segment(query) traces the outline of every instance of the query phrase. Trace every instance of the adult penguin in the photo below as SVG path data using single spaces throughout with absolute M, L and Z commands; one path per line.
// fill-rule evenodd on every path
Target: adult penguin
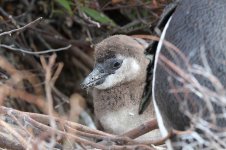
M 201 146 L 225 149 L 226 147 L 219 134 L 220 132 L 224 133 L 226 125 L 225 112 L 226 95 L 224 90 L 226 83 L 226 68 L 225 64 L 226 56 L 226 0 L 180 0 L 174 12 L 168 18 L 158 44 L 155 56 L 152 85 L 152 93 L 155 109 L 160 130 L 163 136 L 167 136 L 172 129 L 177 130 L 195 129 L 196 133 L 205 134 L 203 137 L 204 141 L 208 139 L 208 133 L 200 129 L 199 122 L 204 121 L 202 125 L 206 123 L 208 126 L 206 129 L 217 136 L 217 140 L 213 138 L 212 142 L 215 144 L 215 147 L 212 144 L 203 142 Z M 167 142 L 168 148 L 173 148 L 172 143 Z

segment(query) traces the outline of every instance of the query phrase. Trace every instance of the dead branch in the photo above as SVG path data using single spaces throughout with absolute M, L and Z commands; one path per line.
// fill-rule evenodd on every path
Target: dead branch
M 16 140 L 14 138 L 10 137 L 8 133 L 6 133 L 0 132 L 0 144 L 1 148 L 11 149 L 20 150 L 24 150 L 24 146 Z
M 158 128 L 157 120 L 156 119 L 152 119 L 154 120 L 149 121 L 145 123 L 144 123 L 138 127 L 123 134 L 121 135 L 127 137 L 128 137 L 132 139 L 134 139 L 140 136 L 145 134 L 146 133 Z
M 29 27 L 32 26 L 37 23 L 43 18 L 41 17 L 40 17 L 35 20 L 27 24 L 22 27 L 8 31 L 7 31 L 0 33 L 0 37 L 6 35 L 10 35 L 15 32 L 19 32 L 20 30 L 20 32 Z
M 115 142 L 126 143 L 124 144 L 128 143 L 130 145 L 111 145 L 110 147 L 115 149 L 119 149 L 137 147 L 142 147 L 146 149 L 152 149 L 151 147 L 132 140 L 132 139 L 124 137 L 120 137 L 106 133 L 93 129 L 91 129 L 85 126 L 75 123 L 60 119 L 55 117 L 44 115 L 32 113 L 23 112 L 9 108 L 1 106 L 0 109 L 0 113 L 3 115 L 15 116 L 14 121 L 16 120 L 21 122 L 21 125 L 26 124 L 30 124 L 31 126 L 30 127 L 34 130 L 36 134 L 33 136 L 37 137 L 37 135 L 41 135 L 41 133 L 49 133 L 48 135 L 55 134 L 59 135 L 63 138 L 68 138 L 72 140 L 74 140 L 79 143 L 83 143 L 83 145 L 89 146 L 102 149 L 108 149 L 109 147 L 93 141 L 87 140 L 87 138 L 98 139 Z M 50 118 L 54 119 L 56 123 L 56 127 L 52 127 L 48 126 Z M 5 127 L 7 123 L 4 123 Z M 12 130 L 13 133 L 16 130 Z
M 15 51 L 17 51 L 28 54 L 35 55 L 47 54 L 49 53 L 56 52 L 60 51 L 67 50 L 72 46 L 70 45 L 69 45 L 65 47 L 54 49 L 50 49 L 41 51 L 35 52 L 30 49 L 25 49 L 14 47 L 14 45 L 10 45 L 0 44 L 0 47 Z
M 30 147 L 27 145 L 29 145 L 26 140 L 26 139 L 16 132 L 15 131 L 14 129 L 10 127 L 7 123 L 1 120 L 0 121 L 0 126 L 1 126 L 8 130 L 10 134 L 12 134 L 17 140 L 18 141 L 22 144 L 21 145 L 26 149 Z

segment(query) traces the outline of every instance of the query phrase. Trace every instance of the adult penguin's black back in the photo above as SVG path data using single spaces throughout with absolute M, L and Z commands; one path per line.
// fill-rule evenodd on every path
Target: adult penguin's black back
M 155 61 L 153 75 L 153 82 L 152 91 L 155 108 L 160 129 L 163 136 L 168 134 L 170 129 L 185 130 L 197 121 L 197 123 L 201 120 L 214 126 L 215 127 L 226 127 L 226 119 L 224 110 L 226 110 L 226 96 L 225 92 L 226 82 L 226 0 L 181 0 L 174 12 L 166 24 L 160 39 L 155 56 Z M 174 48 L 168 44 L 164 43 L 163 40 L 170 42 L 178 48 L 179 52 Z M 217 82 L 217 78 L 221 83 L 221 84 Z M 175 63 L 177 67 L 174 66 Z

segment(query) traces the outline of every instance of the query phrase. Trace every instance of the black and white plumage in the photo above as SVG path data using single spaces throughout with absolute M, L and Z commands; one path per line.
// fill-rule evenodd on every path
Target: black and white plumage
M 226 99 L 225 89 L 226 83 L 226 67 L 225 63 L 226 59 L 226 0 L 181 0 L 172 14 L 168 19 L 160 39 L 155 56 L 155 60 L 152 83 L 152 92 L 154 104 L 160 129 L 163 136 L 166 136 L 171 129 L 182 130 L 190 129 L 199 134 L 200 138 L 200 141 L 194 140 L 203 146 L 202 149 L 206 148 L 215 149 L 225 149 L 226 125 L 226 115 L 225 117 Z M 184 73 L 182 77 L 175 68 L 169 66 L 165 60 L 168 60 L 179 67 Z M 177 52 L 162 42 L 165 40 L 168 41 L 178 48 L 181 51 Z M 171 143 L 168 142 L 168 148 L 172 147 Z M 176 143 L 178 139 L 174 139 L 174 143 Z M 198 148 L 194 146 L 193 149 L 200 149 Z M 202 126 L 206 126 L 205 130 Z

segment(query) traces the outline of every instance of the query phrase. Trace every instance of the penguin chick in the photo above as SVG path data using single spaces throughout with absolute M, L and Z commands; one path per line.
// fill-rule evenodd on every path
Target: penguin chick
M 138 114 L 138 110 L 140 101 L 142 97 L 146 79 L 146 71 L 149 61 L 144 54 L 144 50 L 146 46 L 140 41 L 131 37 L 124 35 L 116 35 L 108 38 L 96 45 L 94 56 L 95 56 L 95 67 L 92 72 L 88 75 L 82 84 L 84 88 L 94 87 L 93 91 L 94 105 L 94 109 L 96 117 L 98 118 L 105 131 L 116 134 L 122 134 L 142 124 L 143 123 L 155 118 L 154 108 L 152 102 L 148 107 L 146 111 L 141 115 Z M 138 139 L 153 138 L 159 137 L 159 132 L 160 131 L 156 130 L 152 132 L 147 134 L 146 134 Z

